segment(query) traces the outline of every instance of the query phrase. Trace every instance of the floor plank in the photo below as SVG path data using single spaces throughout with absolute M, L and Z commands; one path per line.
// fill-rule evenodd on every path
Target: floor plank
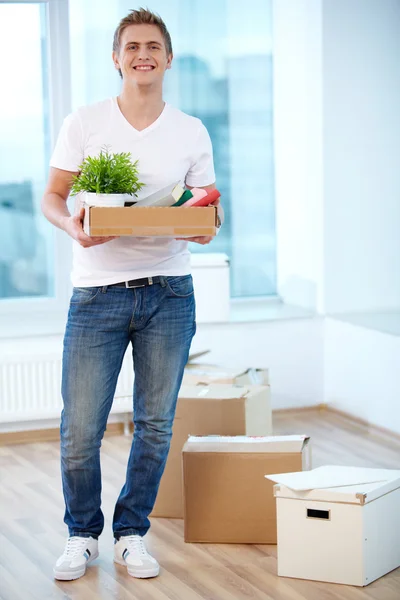
M 0 600 L 92 600 L 308 600 L 400 600 L 400 568 L 364 588 L 277 577 L 276 547 L 267 545 L 185 544 L 183 540 L 183 521 L 168 519 L 154 519 L 146 543 L 162 565 L 161 577 L 151 580 L 137 580 L 128 576 L 124 568 L 112 562 L 113 540 L 111 530 L 111 518 L 115 502 L 123 484 L 131 439 L 122 435 L 105 437 L 102 444 L 103 508 L 106 517 L 105 530 L 100 539 L 100 557 L 88 568 L 86 576 L 73 582 L 55 582 L 52 577 L 52 568 L 65 543 L 66 529 L 63 523 L 63 503 L 59 465 L 59 442 L 48 442 L 0 446 L 0 463 L 2 478 L 0 489 Z M 274 430 L 276 434 L 304 433 L 311 436 L 314 467 L 326 464 L 400 468 L 400 443 L 330 411 L 315 410 L 274 414 Z

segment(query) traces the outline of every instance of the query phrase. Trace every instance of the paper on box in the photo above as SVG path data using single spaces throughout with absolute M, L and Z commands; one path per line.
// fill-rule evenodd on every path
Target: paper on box
M 266 475 L 266 478 L 276 483 L 275 488 L 275 496 L 280 497 L 300 497 L 312 500 L 349 502 L 359 504 L 364 504 L 376 498 L 377 492 L 381 493 L 383 488 L 387 492 L 400 485 L 400 470 L 396 470 L 326 465 L 306 472 L 298 473 L 287 473 Z
M 208 435 L 204 436 L 189 436 L 186 445 L 186 451 L 204 450 L 205 444 L 208 451 L 215 452 L 241 452 L 246 453 L 263 452 L 272 453 L 277 452 L 296 453 L 303 449 L 309 438 L 303 435 L 273 436 L 261 436 L 241 435 L 233 436 Z M 273 477 L 267 476 L 271 479 Z
M 339 466 L 331 466 L 327 465 L 302 473 L 289 473 L 268 475 L 268 479 L 270 479 L 277 483 L 280 483 L 294 490 L 306 490 L 337 487 L 385 481 L 389 478 L 394 479 L 397 472 L 400 478 L 400 471 L 396 471 L 380 469 Z

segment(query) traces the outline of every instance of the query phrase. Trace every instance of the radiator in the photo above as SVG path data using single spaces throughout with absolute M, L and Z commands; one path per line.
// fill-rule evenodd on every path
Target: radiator
M 46 355 L 7 358 L 0 361 L 0 424 L 9 423 L 19 421 L 29 421 L 59 418 L 62 409 L 61 386 L 61 352 Z M 118 383 L 111 413 L 130 412 L 132 407 L 133 370 L 131 354 L 129 349 L 125 356 Z
M 62 407 L 62 401 L 60 392 L 61 382 L 61 340 L 56 342 L 32 340 L 29 348 L 27 344 L 21 342 L 21 346 L 13 350 L 13 354 L 9 356 L 10 348 L 0 354 L 0 431 L 8 430 L 7 424 L 15 423 L 32 422 L 59 419 Z M 191 258 L 194 287 L 195 286 L 197 323 L 226 322 L 229 318 L 229 258 L 224 254 L 193 254 Z M 132 412 L 132 399 L 133 373 L 131 352 L 128 347 L 119 378 L 111 414 Z M 213 301 L 214 297 L 218 297 L 218 305 Z M 213 296 L 208 292 L 213 289 Z

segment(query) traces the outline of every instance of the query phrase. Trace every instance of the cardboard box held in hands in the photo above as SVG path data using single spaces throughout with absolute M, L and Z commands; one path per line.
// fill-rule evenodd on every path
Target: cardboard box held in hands
M 91 236 L 104 236 L 173 237 L 216 236 L 222 221 L 219 207 L 215 206 L 185 208 L 181 207 L 154 207 L 150 206 L 140 207 L 101 207 L 84 205 L 85 210 L 84 225 L 84 232 Z

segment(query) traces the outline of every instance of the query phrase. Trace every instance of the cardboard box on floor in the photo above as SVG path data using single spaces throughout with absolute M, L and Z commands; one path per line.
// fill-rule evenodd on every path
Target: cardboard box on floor
M 221 220 L 217 206 L 184 208 L 180 207 L 97 207 L 84 204 L 85 211 L 84 224 L 84 232 L 91 236 L 151 236 L 174 237 L 209 236 L 215 236 L 221 224 Z
M 265 386 L 235 386 L 224 384 L 215 384 L 207 386 L 182 386 L 179 394 L 169 456 L 161 482 L 156 502 L 151 517 L 183 518 L 182 449 L 190 434 L 205 435 L 211 434 L 224 435 L 270 435 L 272 431 L 271 408 Z
M 277 483 L 274 488 L 276 498 L 278 519 L 278 575 L 282 576 L 358 586 L 365 586 L 400 566 L 400 470 L 335 466 L 324 466 L 304 473 L 271 474 L 268 478 Z M 303 550 L 307 540 L 307 551 Z
M 277 468 L 282 472 L 302 471 L 311 467 L 309 437 L 301 435 L 265 437 L 254 438 L 243 436 L 229 437 L 216 436 L 190 437 L 183 448 L 184 495 L 184 534 L 186 542 L 231 543 L 276 544 L 277 538 L 276 507 L 272 481 L 265 485 L 265 475 L 271 473 Z
M 269 385 L 269 373 L 268 369 L 252 368 L 248 368 L 244 370 L 239 368 L 225 367 L 204 362 L 197 362 L 197 360 L 210 352 L 207 350 L 190 355 L 184 373 L 183 384 L 190 385 L 218 383 L 245 385 Z

